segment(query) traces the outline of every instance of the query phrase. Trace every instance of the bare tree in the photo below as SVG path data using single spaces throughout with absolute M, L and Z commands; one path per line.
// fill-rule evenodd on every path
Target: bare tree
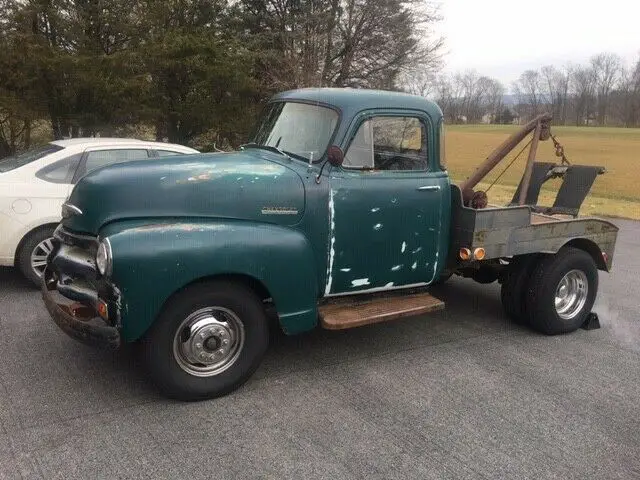
M 611 104 L 615 107 L 614 111 L 615 117 L 619 119 L 620 123 L 626 127 L 636 126 L 640 118 L 640 58 L 634 67 L 621 69 L 618 87 L 611 95 Z
M 485 106 L 485 112 L 490 115 L 490 119 L 492 123 L 496 121 L 497 116 L 499 116 L 504 107 L 503 100 L 506 89 L 498 80 L 489 78 L 486 89 Z
M 443 111 L 445 118 L 448 123 L 460 123 L 462 120 L 461 107 L 462 86 L 461 75 L 457 74 L 453 76 L 449 75 L 443 75 L 438 78 L 436 82 L 436 100 Z
M 579 66 L 574 69 L 572 76 L 571 86 L 574 99 L 574 106 L 575 122 L 577 126 L 589 121 L 594 109 L 595 79 L 594 73 L 592 68 L 587 66 Z
M 436 91 L 437 81 L 436 75 L 428 71 L 416 69 L 409 69 L 401 75 L 399 82 L 405 91 L 412 94 L 427 97 Z
M 480 82 L 480 77 L 476 71 L 469 70 L 469 71 L 464 72 L 460 78 L 463 87 L 462 106 L 462 112 L 467 122 L 474 123 L 479 120 L 479 112 L 483 91 L 483 86 Z
M 544 102 L 551 105 L 551 112 L 554 117 L 559 123 L 564 124 L 566 120 L 566 106 L 569 83 L 569 76 L 567 71 L 562 71 L 551 65 L 542 67 L 541 72 L 542 81 L 541 84 L 544 100 Z
M 526 116 L 533 117 L 538 113 L 540 104 L 543 103 L 543 98 L 541 82 L 541 76 L 539 72 L 535 70 L 527 70 L 521 74 L 518 80 L 514 85 L 514 91 L 518 99 L 519 104 L 521 105 L 520 109 Z
M 368 87 L 392 89 L 400 75 L 408 69 L 420 65 L 425 68 L 440 61 L 439 52 L 443 45 L 442 37 L 425 37 L 419 34 L 428 25 L 439 20 L 439 16 L 426 8 L 430 3 L 422 4 L 422 10 L 411 4 L 415 2 L 402 2 L 398 0 L 343 0 L 341 21 L 339 25 L 339 34 L 334 43 L 335 53 L 329 58 L 334 66 L 328 68 L 328 83 L 337 86 Z
M 481 121 L 486 114 L 490 121 L 494 121 L 502 106 L 505 89 L 501 83 L 494 79 L 484 76 L 480 76 L 475 70 L 469 70 L 462 72 L 458 72 L 452 75 L 444 75 L 437 78 L 435 83 L 434 92 L 436 100 L 442 109 L 448 123 L 472 123 Z
M 606 125 L 606 117 L 610 94 L 619 75 L 622 63 L 621 59 L 618 55 L 610 53 L 601 53 L 591 58 L 591 63 L 597 95 L 597 118 L 600 125 Z

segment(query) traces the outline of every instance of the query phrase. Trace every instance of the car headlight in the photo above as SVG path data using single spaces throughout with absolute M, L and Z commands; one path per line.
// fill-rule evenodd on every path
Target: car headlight
M 111 246 L 109 240 L 106 238 L 100 241 L 97 251 L 96 256 L 96 265 L 100 275 L 105 276 L 109 276 L 111 272 L 112 266 L 112 255 Z

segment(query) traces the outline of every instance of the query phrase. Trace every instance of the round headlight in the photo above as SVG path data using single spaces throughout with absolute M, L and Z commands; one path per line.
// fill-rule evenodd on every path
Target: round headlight
M 111 251 L 111 247 L 108 239 L 101 240 L 97 251 L 96 258 L 96 265 L 98 270 L 101 275 L 105 276 L 110 274 L 111 268 L 112 258 Z

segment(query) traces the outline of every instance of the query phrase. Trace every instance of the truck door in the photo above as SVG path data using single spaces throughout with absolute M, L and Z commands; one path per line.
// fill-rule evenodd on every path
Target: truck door
M 448 175 L 439 168 L 435 145 L 436 139 L 428 117 L 404 111 L 396 113 L 374 113 L 360 116 L 352 127 L 350 139 L 345 148 L 345 159 L 342 167 L 333 169 L 330 177 L 329 208 L 331 226 L 327 277 L 324 295 L 354 293 L 375 289 L 382 290 L 431 283 L 445 259 L 440 246 L 447 241 L 447 232 L 443 232 L 444 199 L 450 195 Z

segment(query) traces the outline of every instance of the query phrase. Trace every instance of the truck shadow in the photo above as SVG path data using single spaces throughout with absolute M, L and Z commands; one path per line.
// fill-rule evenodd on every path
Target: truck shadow
M 341 331 L 329 331 L 317 328 L 309 332 L 293 336 L 286 335 L 278 328 L 272 328 L 269 349 L 259 369 L 243 388 L 260 389 L 264 383 L 305 371 L 311 371 L 331 365 L 344 364 L 363 358 L 375 358 L 416 349 L 435 347 L 484 336 L 499 335 L 509 331 L 527 329 L 510 323 L 503 314 L 500 302 L 498 285 L 479 285 L 469 280 L 453 279 L 447 284 L 433 289 L 433 294 L 446 302 L 446 310 L 432 314 Z M 161 397 L 147 380 L 144 371 L 144 364 L 135 345 L 127 345 L 121 351 L 113 353 L 98 353 L 79 345 L 74 353 L 78 362 L 97 362 L 96 354 L 101 356 L 101 368 L 109 371 L 96 376 L 96 381 L 107 376 L 121 385 L 117 388 L 128 390 L 138 396 L 160 399 Z
M 330 365 L 345 364 L 362 358 L 376 358 L 411 350 L 435 347 L 485 335 L 498 335 L 510 329 L 523 329 L 509 324 L 502 313 L 497 285 L 479 285 L 464 279 L 453 279 L 445 285 L 434 288 L 432 294 L 446 302 L 445 311 L 342 331 L 328 331 L 319 328 L 300 335 L 288 336 L 275 327 L 271 333 L 271 344 L 263 363 L 244 388 L 259 389 L 264 388 L 264 383 L 296 373 L 315 370 Z M 51 323 L 41 302 L 39 292 L 12 269 L 0 269 L 1 301 L 22 301 L 31 312 L 32 320 L 42 324 L 34 345 L 24 344 L 22 330 L 29 327 L 13 320 L 9 326 L 4 328 L 5 334 L 14 336 L 12 343 L 0 356 L 12 356 L 25 349 L 43 361 L 55 361 L 60 378 L 56 380 L 43 372 L 38 395 L 52 399 L 60 396 L 58 383 L 63 382 L 69 387 L 77 401 L 71 400 L 76 409 L 82 410 L 83 399 L 122 406 L 133 403 L 163 401 L 161 396 L 148 380 L 137 344 L 127 345 L 115 352 L 97 350 L 80 344 L 68 338 Z M 18 383 L 23 384 L 23 379 L 41 375 L 28 364 L 19 363 L 17 370 L 8 373 Z M 37 395 L 31 386 L 24 384 L 24 391 L 13 393 L 18 403 L 22 395 Z M 61 409 L 66 413 L 67 407 L 61 405 Z
M 272 330 L 271 346 L 264 362 L 257 375 L 266 379 L 272 376 L 285 375 L 293 371 L 317 368 L 324 365 L 344 363 L 361 358 L 376 357 L 399 352 L 451 343 L 482 336 L 503 334 L 513 332 L 527 335 L 527 328 L 510 323 L 502 311 L 498 284 L 480 285 L 470 280 L 454 278 L 444 285 L 432 288 L 431 293 L 445 302 L 445 310 L 439 312 L 341 331 L 329 331 L 318 328 L 310 332 L 290 337 L 277 329 Z

